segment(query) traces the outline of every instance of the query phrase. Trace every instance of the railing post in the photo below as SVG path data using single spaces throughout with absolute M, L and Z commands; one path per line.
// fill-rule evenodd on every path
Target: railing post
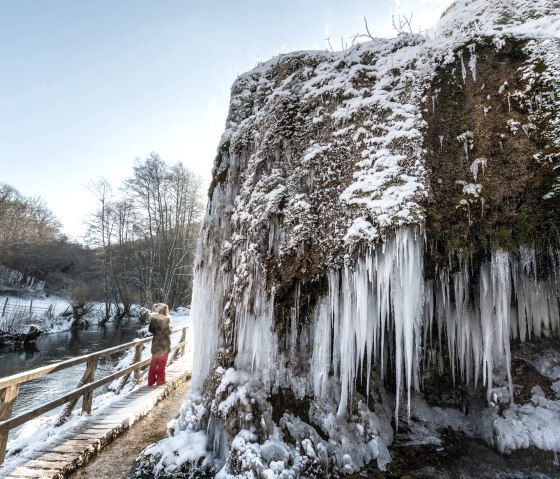
M 96 371 L 98 362 L 98 360 L 96 359 L 87 362 L 86 371 L 84 374 L 84 384 L 86 384 L 94 381 Z M 83 397 L 82 410 L 82 414 L 85 413 L 91 414 L 92 403 L 93 399 L 93 389 L 92 391 L 86 392 Z
M 77 386 L 77 388 L 81 387 L 86 384 L 93 381 L 97 367 L 97 358 L 86 362 L 86 369 L 82 377 Z M 77 398 L 69 402 L 61 413 L 55 425 L 59 426 L 65 423 L 77 403 L 79 398 Z M 83 399 L 82 413 L 85 412 L 90 413 L 92 403 L 93 391 L 84 394 Z
M 142 353 L 144 348 L 144 344 L 143 343 L 136 345 L 136 349 L 134 359 L 134 363 L 140 362 L 142 357 Z M 141 372 L 140 368 L 134 371 L 134 376 L 136 384 L 136 385 L 140 384 L 141 380 Z
M 186 326 L 183 330 L 182 337 L 181 341 L 186 341 L 187 328 Z M 186 346 L 185 344 L 181 349 L 181 355 L 182 357 L 185 353 L 185 350 Z
M 135 346 L 135 353 L 131 365 L 133 365 L 141 360 L 141 357 L 144 345 L 142 343 Z M 130 377 L 131 373 L 129 373 L 124 376 L 119 385 L 115 391 L 115 394 L 120 394 L 120 393 L 128 381 Z M 141 379 L 141 373 L 140 369 L 134 370 L 134 376 L 136 384 L 139 384 Z
M 183 347 L 177 349 L 174 354 L 172 360 L 174 361 L 179 358 L 178 357 L 183 355 L 184 353 L 185 346 L 181 346 Z M 185 341 L 186 339 L 186 327 L 183 327 L 180 340 L 180 343 Z
M 0 422 L 11 418 L 13 405 L 18 395 L 19 389 L 19 384 L 7 387 L 0 393 Z M 9 432 L 9 429 L 0 431 L 0 465 L 4 462 Z

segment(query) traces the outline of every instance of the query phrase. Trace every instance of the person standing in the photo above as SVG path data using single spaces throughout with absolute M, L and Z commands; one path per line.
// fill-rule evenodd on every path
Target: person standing
M 168 306 L 163 303 L 156 303 L 153 306 L 150 316 L 149 332 L 153 334 L 151 351 L 152 355 L 148 377 L 148 386 L 153 386 L 154 384 L 161 385 L 165 383 L 165 370 L 170 349 L 171 319 Z

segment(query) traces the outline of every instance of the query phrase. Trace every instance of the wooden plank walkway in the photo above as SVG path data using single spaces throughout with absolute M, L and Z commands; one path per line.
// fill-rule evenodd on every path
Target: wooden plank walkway
M 9 463 L 0 468 L 0 477 L 7 479 L 32 479 L 43 478 L 62 479 L 86 463 L 137 420 L 144 416 L 159 402 L 167 397 L 181 382 L 190 379 L 191 369 L 187 359 L 184 355 L 168 366 L 166 370 L 167 385 L 149 387 L 145 385 L 138 387 L 114 402 L 93 412 L 90 417 L 85 417 L 80 423 L 49 440 L 38 450 L 30 454 L 24 461 L 15 459 L 16 464 L 10 467 Z

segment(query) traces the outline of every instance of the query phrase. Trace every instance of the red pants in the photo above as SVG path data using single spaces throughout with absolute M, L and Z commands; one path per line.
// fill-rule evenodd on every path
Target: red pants
M 156 383 L 160 385 L 165 383 L 165 369 L 168 357 L 168 354 L 164 354 L 160 355 L 153 355 L 151 360 L 148 377 L 148 385 L 150 386 Z

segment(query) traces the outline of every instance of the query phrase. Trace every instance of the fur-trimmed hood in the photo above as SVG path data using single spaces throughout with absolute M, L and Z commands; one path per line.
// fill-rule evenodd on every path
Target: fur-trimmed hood
M 166 315 L 159 313 L 153 312 L 151 313 L 150 314 L 150 319 L 156 319 L 163 320 L 167 319 L 169 320 L 169 324 L 171 324 L 171 317 L 170 315 Z

